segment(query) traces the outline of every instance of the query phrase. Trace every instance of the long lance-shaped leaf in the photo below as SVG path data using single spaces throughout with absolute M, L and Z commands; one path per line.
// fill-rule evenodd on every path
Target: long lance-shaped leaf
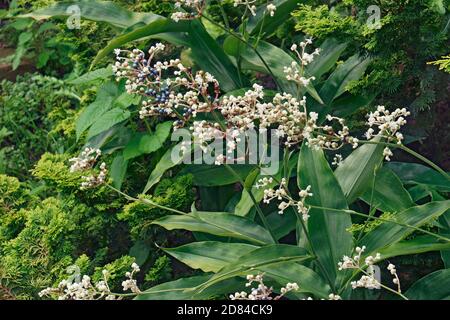
M 368 254 L 376 252 L 384 248 L 392 245 L 402 240 L 415 231 L 414 229 L 403 225 L 419 227 L 437 218 L 450 209 L 450 200 L 446 201 L 441 201 L 433 202 L 423 205 L 410 208 L 397 214 L 393 217 L 394 221 L 384 222 L 362 238 L 359 245 L 366 245 Z
M 82 1 L 61 1 L 51 6 L 34 11 L 28 14 L 23 15 L 20 17 L 27 17 L 39 20 L 48 19 L 52 17 L 60 17 L 62 16 L 69 17 L 79 13 L 81 18 L 98 22 L 105 22 L 120 28 L 126 28 L 134 25 L 140 22 L 149 23 L 161 17 L 160 16 L 152 13 L 135 13 L 123 8 L 111 1 L 80 0 Z
M 411 286 L 411 288 L 407 291 L 405 295 L 410 299 L 415 300 L 450 300 L 450 269 L 444 269 L 432 273 L 419 280 Z
M 244 43 L 232 36 L 230 36 L 225 40 L 224 47 L 228 54 L 242 57 L 242 69 L 247 70 L 251 70 L 261 72 L 268 74 L 272 73 L 281 87 L 283 91 L 293 94 L 297 94 L 298 89 L 295 83 L 286 79 L 286 75 L 284 71 L 284 67 L 291 65 L 295 60 L 283 50 L 265 41 L 259 41 L 257 49 L 259 54 L 263 57 L 264 61 L 261 58 L 254 50 Z M 311 84 L 306 87 L 306 91 L 320 104 L 324 103 L 321 98 L 312 84 Z
M 324 299 L 328 299 L 331 292 L 331 288 L 321 276 L 313 270 L 297 263 L 288 262 L 270 266 L 258 268 L 258 271 L 262 272 L 266 276 L 271 278 L 278 282 L 280 286 L 284 286 L 288 283 L 296 282 L 300 287 L 298 293 L 309 293 L 314 295 L 318 298 Z
M 371 184 L 368 189 L 361 197 L 366 203 L 370 204 L 384 212 L 398 212 L 413 206 L 414 204 L 409 193 L 403 186 L 400 180 L 390 169 L 383 167 L 376 173 L 375 180 L 375 185 L 373 189 Z
M 219 82 L 222 89 L 227 92 L 241 88 L 245 85 L 242 83 L 237 69 L 223 49 L 209 34 L 204 27 L 199 21 L 193 20 L 188 31 L 188 35 L 191 46 L 191 56 L 195 62 L 202 70 L 210 72 Z
M 276 0 L 272 2 L 277 8 L 273 17 L 268 13 L 265 6 L 261 6 L 257 12 L 257 14 L 255 17 L 251 17 L 247 25 L 247 30 L 252 36 L 256 36 L 261 33 L 263 36 L 267 36 L 275 32 L 277 28 L 281 25 L 286 22 L 287 19 L 291 18 L 291 14 L 294 9 L 296 9 L 299 3 L 304 2 L 301 0 Z
M 224 296 L 229 293 L 237 290 L 242 287 L 242 279 L 236 278 L 227 280 L 216 285 L 210 287 L 199 294 L 194 288 L 204 283 L 210 279 L 212 275 L 202 275 L 186 278 L 184 278 L 161 284 L 151 288 L 136 296 L 135 300 L 192 300 L 194 299 L 199 300 L 208 299 L 222 295 Z
M 384 146 L 377 144 L 366 144 L 353 151 L 335 171 L 335 175 L 349 204 L 353 202 L 367 190 L 373 181 L 374 172 L 378 166 L 382 163 Z
M 450 242 L 439 241 L 435 237 L 429 236 L 419 236 L 414 239 L 410 240 L 401 241 L 385 248 L 380 250 L 380 252 L 382 259 L 386 259 L 399 256 L 406 255 L 410 255 L 443 250 L 450 250 Z
M 352 236 L 347 230 L 351 225 L 351 218 L 333 211 L 318 209 L 311 209 L 308 224 L 308 229 L 310 236 L 311 245 L 319 261 L 325 270 L 329 281 L 334 284 L 337 276 L 336 267 L 343 255 L 348 255 L 353 245 Z M 298 166 L 298 180 L 299 188 L 304 189 L 310 185 L 313 196 L 307 199 L 308 204 L 319 207 L 323 207 L 341 209 L 347 209 L 348 207 L 345 197 L 324 155 L 322 150 L 315 150 L 303 144 L 300 154 Z
M 197 288 L 200 292 L 215 284 L 234 277 L 247 275 L 256 269 L 267 267 L 279 264 L 279 263 L 298 262 L 307 260 L 311 258 L 305 249 L 296 246 L 288 245 L 270 245 L 252 251 L 240 257 L 238 261 L 228 265 L 206 282 L 198 287 Z
M 243 255 L 258 248 L 258 247 L 252 245 L 240 243 L 232 243 L 209 241 L 203 242 L 195 242 L 175 248 L 163 248 L 164 251 L 183 263 L 194 269 L 200 269 L 205 272 L 217 272 L 227 265 L 239 259 Z
M 189 22 L 185 21 L 176 22 L 172 20 L 163 17 L 159 17 L 159 18 L 143 27 L 138 28 L 132 31 L 119 36 L 110 41 L 107 46 L 100 51 L 98 53 L 91 65 L 93 67 L 102 59 L 112 52 L 114 49 L 119 48 L 130 42 L 152 36 L 155 36 L 159 34 L 172 33 L 187 31 L 189 27 Z M 179 39 L 174 37 L 166 39 L 170 41 L 174 39 Z
M 196 212 L 187 215 L 177 216 L 172 215 L 166 216 L 155 221 L 153 223 L 161 226 L 169 230 L 182 229 L 191 231 L 202 232 L 225 237 L 230 237 L 247 241 L 259 245 L 270 244 L 274 242 L 268 231 L 251 220 L 228 213 L 218 212 Z

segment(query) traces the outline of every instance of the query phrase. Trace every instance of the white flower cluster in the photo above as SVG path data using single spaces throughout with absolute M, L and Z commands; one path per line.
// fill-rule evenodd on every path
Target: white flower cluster
M 360 288 L 375 289 L 379 289 L 383 286 L 385 288 L 375 277 L 375 270 L 373 266 L 382 259 L 378 252 L 375 256 L 368 256 L 364 259 L 364 263 L 362 263 L 362 255 L 366 249 L 365 245 L 362 248 L 358 247 L 355 249 L 356 255 L 352 258 L 344 255 L 342 262 L 338 263 L 339 270 L 352 269 L 356 269 L 362 272 L 363 274 L 360 279 L 356 281 L 352 281 L 351 284 L 353 289 Z M 394 276 L 393 283 L 397 285 L 397 292 L 401 294 L 400 280 L 397 274 L 397 271 L 394 265 L 390 263 L 387 268 L 392 275 Z
M 135 263 L 133 263 L 131 267 L 132 267 L 132 272 L 128 272 L 124 275 L 128 278 L 122 282 L 123 291 L 125 292 L 129 290 L 133 293 L 137 294 L 141 293 L 141 291 L 138 286 L 137 284 L 137 280 L 134 279 L 134 275 L 139 272 L 140 272 L 140 270 L 139 266 Z
M 97 187 L 103 184 L 107 181 L 107 177 L 108 171 L 106 167 L 106 163 L 103 162 L 100 166 L 100 172 L 96 175 L 83 176 L 84 182 L 82 182 L 81 187 L 82 190 Z
M 307 198 L 313 196 L 311 192 L 311 186 L 307 186 L 306 190 L 300 190 L 298 194 L 300 200 L 294 200 L 289 194 L 288 190 L 287 179 L 283 178 L 280 183 L 277 189 L 269 188 L 264 190 L 264 197 L 263 202 L 267 204 L 271 203 L 272 200 L 276 199 L 282 202 L 278 206 L 279 211 L 277 212 L 280 214 L 284 214 L 284 211 L 290 207 L 295 208 L 305 222 L 310 218 L 309 213 L 310 209 L 305 202 Z M 272 178 L 263 178 L 258 181 L 256 185 L 257 188 L 263 188 L 274 182 Z
M 140 114 L 141 119 L 152 116 L 165 116 L 179 119 L 173 124 L 177 128 L 182 127 L 191 117 L 195 117 L 200 112 L 210 112 L 215 108 L 215 104 L 220 92 L 219 83 L 209 72 L 199 71 L 194 74 L 187 68 L 182 65 L 179 59 L 173 59 L 169 61 L 153 61 L 155 54 L 164 50 L 164 45 L 159 43 L 150 48 L 148 59 L 141 50 L 126 51 L 120 50 L 114 70 L 118 81 L 123 78 L 127 79 L 126 88 L 129 93 L 139 94 L 145 97 Z M 125 52 L 125 57 L 120 55 Z
M 405 108 L 399 109 L 399 108 L 391 112 L 383 106 L 378 106 L 376 111 L 367 115 L 368 119 L 367 123 L 370 128 L 368 130 L 365 134 L 366 138 L 369 140 L 375 137 L 380 137 L 386 139 L 388 143 L 394 142 L 398 144 L 402 144 L 404 137 L 399 131 L 406 123 L 405 117 L 409 116 L 410 112 Z M 392 151 L 387 147 L 384 150 L 383 154 L 386 160 L 390 162 L 390 159 L 393 155 Z M 378 128 L 378 132 L 375 132 L 374 126 Z
M 172 19 L 177 22 L 181 20 L 189 20 L 198 18 L 202 13 L 205 7 L 206 1 L 204 0 L 177 0 L 175 3 L 175 7 L 178 9 L 182 9 L 187 10 L 183 12 L 181 11 L 174 12 L 171 16 Z
M 396 266 L 390 263 L 388 264 L 387 270 L 394 276 L 393 281 L 393 283 L 397 285 L 397 292 L 400 293 L 402 292 L 401 287 L 400 281 L 397 273 Z
M 70 168 L 70 172 L 76 172 L 85 171 L 91 169 L 95 164 L 97 160 L 101 155 L 101 150 L 87 147 L 83 150 L 81 154 L 77 157 L 69 160 L 72 164 Z
M 259 274 L 255 276 L 253 275 L 247 275 L 247 280 L 246 287 L 252 286 L 255 282 L 258 284 L 256 288 L 252 288 L 250 293 L 244 292 L 237 292 L 229 296 L 231 300 L 278 300 L 285 296 L 288 293 L 292 291 L 298 291 L 299 287 L 297 283 L 287 283 L 286 286 L 281 288 L 280 291 L 281 294 L 275 297 L 272 297 L 273 292 L 273 288 L 267 287 L 264 283 L 264 274 Z
M 320 55 L 320 49 L 318 48 L 314 50 L 311 54 L 306 51 L 308 45 L 312 44 L 312 38 L 308 38 L 299 44 L 293 44 L 290 49 L 296 54 L 300 62 L 293 61 L 290 66 L 284 68 L 287 80 L 296 82 L 300 87 L 304 87 L 308 86 L 311 82 L 315 80 L 315 77 L 305 77 L 305 67 L 314 61 L 315 56 Z
M 79 172 L 91 170 L 94 166 L 96 162 L 101 155 L 101 150 L 88 147 L 81 153 L 79 157 L 73 158 L 68 161 L 72 163 L 70 168 L 70 172 Z M 93 188 L 106 183 L 108 171 L 106 167 L 106 163 L 103 162 L 100 166 L 100 172 L 97 174 L 92 174 L 88 176 L 83 176 L 84 181 L 81 184 L 81 189 Z
M 250 11 L 253 16 L 256 16 L 256 12 L 257 8 L 255 4 L 258 1 L 254 0 L 234 0 L 234 6 L 237 7 L 240 5 L 245 5 L 248 10 Z
M 187 68 L 182 65 L 178 59 L 161 62 L 153 62 L 155 54 L 164 50 L 164 45 L 157 44 L 149 50 L 147 59 L 143 51 L 135 49 L 131 51 L 117 50 L 117 62 L 114 68 L 117 79 L 125 78 L 128 92 L 144 96 L 140 117 L 155 116 L 177 118 L 174 124 L 175 129 L 180 128 L 190 123 L 190 127 L 205 152 L 208 142 L 212 140 L 214 136 L 220 136 L 227 139 L 227 154 L 233 154 L 239 142 L 245 135 L 245 130 L 257 128 L 261 131 L 275 128 L 277 136 L 283 139 L 285 145 L 290 147 L 302 143 L 305 139 L 309 146 L 320 149 L 336 150 L 341 148 L 346 142 L 357 146 L 357 139 L 349 136 L 349 130 L 343 119 L 330 116 L 326 117 L 328 121 L 324 126 L 318 125 L 319 115 L 314 112 L 308 113 L 306 109 L 306 97 L 299 99 L 287 93 L 277 93 L 270 102 L 266 100 L 263 86 L 256 84 L 242 96 L 226 95 L 222 97 L 218 81 L 210 74 L 201 70 L 194 74 Z M 200 113 L 212 113 L 223 118 L 223 122 L 220 126 L 216 123 L 201 121 L 189 122 Z M 216 164 L 222 164 L 225 160 L 225 155 L 216 155 Z
M 39 297 L 56 297 L 60 300 L 99 300 L 103 299 L 108 300 L 120 300 L 121 298 L 116 294 L 111 292 L 108 282 L 110 275 L 107 270 L 103 270 L 102 273 L 103 279 L 94 284 L 91 282 L 91 278 L 85 274 L 80 281 L 68 280 L 64 280 L 60 282 L 57 288 L 46 288 L 39 293 Z M 128 279 L 122 283 L 124 291 L 130 290 L 137 295 L 141 292 L 137 286 L 137 282 L 133 278 L 135 273 L 139 272 L 139 267 L 134 262 L 132 265 L 132 272 L 127 272 L 126 276 Z
M 371 256 L 367 256 L 364 260 L 364 264 L 362 261 L 362 255 L 366 249 L 366 246 L 361 247 L 357 247 L 355 250 L 356 254 L 353 258 L 346 256 L 343 257 L 343 261 L 338 263 L 339 270 L 352 269 L 358 269 L 364 274 L 359 280 L 351 282 L 352 288 L 354 289 L 358 288 L 379 289 L 381 285 L 375 277 L 375 273 L 374 264 L 382 258 L 378 252 L 375 257 Z

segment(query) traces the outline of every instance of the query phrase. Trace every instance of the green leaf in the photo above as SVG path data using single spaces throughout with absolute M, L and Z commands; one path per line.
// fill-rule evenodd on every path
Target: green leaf
M 268 14 L 266 10 L 266 6 L 261 6 L 257 13 L 257 17 L 251 17 L 249 22 L 247 26 L 247 31 L 253 36 L 257 36 L 260 32 L 264 36 L 268 36 L 272 34 L 276 31 L 278 27 L 285 23 L 287 20 L 291 18 L 292 11 L 297 8 L 298 4 L 304 1 L 300 0 L 276 0 L 272 2 L 277 8 L 273 17 Z
M 97 94 L 96 100 L 92 103 L 83 111 L 79 117 L 76 122 L 76 131 L 77 139 L 79 139 L 84 131 L 86 130 L 97 120 L 106 112 L 112 108 L 114 99 L 115 99 L 118 93 L 118 90 L 116 85 L 110 82 L 103 85 L 99 90 Z
M 68 81 L 69 84 L 78 85 L 82 85 L 87 84 L 93 81 L 107 79 L 113 75 L 112 69 L 111 65 L 107 67 L 103 68 L 92 71 L 85 74 L 75 79 Z
M 178 165 L 182 163 L 184 157 L 177 157 L 175 160 L 172 155 L 175 149 L 180 149 L 181 143 L 166 151 L 154 169 L 151 173 L 149 177 L 146 185 L 143 191 L 144 195 L 146 193 L 155 185 L 160 181 L 165 172 Z
M 51 52 L 49 51 L 45 51 L 41 53 L 40 53 L 37 60 L 36 67 L 39 68 L 43 68 L 47 63 L 50 57 Z
M 434 251 L 446 250 L 450 249 L 450 242 L 445 242 L 437 240 L 435 237 L 429 236 L 419 236 L 411 240 L 401 241 L 385 248 L 379 251 L 383 260 L 393 257 L 408 255 L 419 254 Z
M 405 224 L 415 227 L 419 227 L 437 218 L 447 211 L 450 207 L 450 200 L 446 201 L 433 202 L 420 206 L 412 207 L 397 214 L 393 217 L 397 223 L 392 222 L 384 222 L 362 238 L 360 242 L 361 244 L 366 246 L 368 254 L 373 253 L 381 249 L 394 244 L 402 240 L 415 231 L 414 229 L 397 224 L 398 223 Z
M 109 129 L 115 125 L 128 119 L 132 115 L 128 110 L 124 110 L 120 108 L 115 108 L 108 111 L 101 116 L 98 120 L 93 123 L 88 132 L 87 139 L 91 138 Z
M 196 242 L 170 249 L 162 249 L 167 253 L 183 263 L 194 269 L 200 269 L 205 272 L 217 272 L 225 266 L 239 259 L 239 257 L 257 248 L 258 247 L 252 245 L 239 243 L 229 243 L 209 241 L 205 242 Z
M 450 300 L 450 269 L 444 269 L 432 273 L 419 280 L 413 284 L 409 290 L 405 294 L 409 299 L 416 300 Z
M 127 170 L 128 166 L 128 162 L 124 157 L 122 153 L 115 157 L 112 163 L 110 171 L 110 174 L 113 181 L 113 184 L 116 189 L 120 189 L 124 180 Z
M 308 75 L 313 76 L 318 80 L 326 73 L 332 69 L 336 64 L 339 58 L 344 51 L 348 45 L 345 43 L 340 43 L 338 40 L 331 38 L 325 40 L 323 44 L 320 47 L 321 51 L 319 56 L 315 57 L 314 61 L 306 68 Z
M 318 259 L 324 267 L 328 277 L 333 284 L 337 280 L 336 267 L 342 256 L 350 254 L 353 245 L 352 236 L 347 230 L 352 224 L 350 216 L 343 215 L 336 212 L 319 209 L 311 209 L 308 221 L 308 228 L 310 236 L 311 246 L 313 247 Z M 324 155 L 322 150 L 314 150 L 303 144 L 300 154 L 298 165 L 298 182 L 299 188 L 304 189 L 310 185 L 313 196 L 307 199 L 307 203 L 314 206 L 338 209 L 347 209 L 348 207 L 345 197 Z
M 371 183 L 365 193 L 361 197 L 366 203 L 370 204 L 372 199 L 372 205 L 384 212 L 398 212 L 413 206 L 414 204 L 409 193 L 403 186 L 399 178 L 394 174 L 392 170 L 383 167 L 376 172 L 375 181 L 375 188 L 373 189 Z
M 158 124 L 154 133 L 148 134 L 138 134 L 129 142 L 124 151 L 124 156 L 126 160 L 129 160 L 136 157 L 140 156 L 144 154 L 149 154 L 154 152 L 160 149 L 168 138 L 170 134 L 171 128 L 173 127 L 172 122 L 168 121 L 163 123 Z
M 278 282 L 281 287 L 283 287 L 288 283 L 294 282 L 299 284 L 299 288 L 298 293 L 309 293 L 314 294 L 317 298 L 326 299 L 328 300 L 331 289 L 321 276 L 311 269 L 297 263 L 288 262 L 290 263 L 283 263 L 266 267 L 258 268 L 265 276 L 273 279 Z
M 230 36 L 225 40 L 224 47 L 228 53 L 238 53 L 243 58 L 242 69 L 247 70 L 251 70 L 270 74 L 271 71 L 284 91 L 289 93 L 296 94 L 298 90 L 295 83 L 286 79 L 286 75 L 284 71 L 284 67 L 289 65 L 295 61 L 288 53 L 276 46 L 264 41 L 259 41 L 257 50 L 263 58 L 264 62 L 261 59 L 248 45 L 235 38 L 235 37 Z M 316 90 L 311 84 L 305 89 L 314 99 L 320 103 L 324 103 L 323 102 Z M 267 65 L 271 70 L 267 69 Z
M 189 23 L 186 21 L 182 21 L 176 22 L 171 19 L 167 19 L 162 17 L 158 17 L 158 19 L 150 23 L 143 27 L 141 27 L 112 39 L 107 45 L 106 47 L 99 51 L 97 55 L 92 62 L 91 67 L 95 66 L 98 62 L 112 52 L 114 49 L 119 48 L 130 42 L 152 36 L 158 35 L 164 33 L 172 33 L 172 37 L 174 37 L 176 32 L 180 32 L 187 31 L 189 27 Z M 166 39 L 172 43 L 171 38 Z M 176 36 L 175 39 L 179 39 Z
M 353 203 L 356 199 L 364 193 L 373 181 L 374 173 L 377 167 L 381 165 L 383 158 L 383 152 L 384 146 L 379 144 L 365 144 L 354 151 L 343 161 L 335 171 L 335 175 L 349 204 Z
M 189 40 L 191 44 L 191 55 L 195 62 L 203 70 L 209 72 L 216 77 L 220 84 L 222 89 L 227 92 L 240 88 L 243 86 L 237 69 L 223 50 L 213 38 L 208 33 L 204 28 L 199 21 L 194 20 L 191 23 L 189 30 Z
M 135 300 L 193 300 L 208 299 L 233 292 L 242 286 L 242 280 L 238 279 L 230 279 L 215 286 L 212 286 L 206 290 L 199 294 L 194 288 L 209 280 L 211 275 L 202 275 L 188 278 L 184 278 L 158 285 L 144 292 L 136 297 Z
M 271 227 L 272 231 L 277 239 L 280 239 L 288 235 L 291 231 L 295 230 L 297 221 L 297 216 L 293 210 L 286 210 L 282 216 L 277 211 L 270 214 L 267 217 L 268 222 Z
M 238 178 L 231 174 L 225 166 L 209 165 L 188 165 L 185 169 L 180 172 L 180 175 L 189 174 L 193 175 L 194 179 L 193 182 L 195 186 L 211 187 L 212 186 L 223 186 L 232 184 L 240 181 Z M 251 172 L 254 167 L 253 165 L 233 165 L 233 170 L 240 176 L 242 180 Z
M 441 191 L 448 192 L 450 191 L 450 182 L 447 178 L 443 176 L 438 172 L 430 168 L 420 164 L 414 163 L 409 163 L 391 162 L 386 165 L 395 172 L 405 184 L 422 184 L 431 186 Z
M 256 269 L 272 266 L 282 263 L 289 263 L 304 261 L 310 259 L 305 249 L 295 246 L 278 244 L 280 245 L 271 245 L 256 249 L 240 257 L 237 262 L 233 262 L 225 267 L 213 276 L 206 282 L 197 288 L 201 292 L 212 285 L 216 284 L 233 277 L 246 275 L 252 272 Z
M 374 100 L 377 94 L 373 94 L 370 96 L 356 96 L 349 94 L 345 95 L 337 99 L 332 103 L 331 108 L 332 114 L 338 117 L 345 118 L 353 114 L 359 110 L 368 107 Z
M 260 245 L 273 243 L 270 233 L 262 227 L 251 220 L 228 213 L 216 212 L 197 212 L 186 215 L 178 216 L 169 215 L 152 222 L 169 230 L 180 229 L 191 231 L 202 232 L 225 237 L 230 237 L 247 241 Z
M 320 91 L 320 95 L 326 105 L 330 105 L 332 102 L 346 91 L 346 87 L 350 81 L 357 80 L 363 75 L 371 60 L 369 58 L 363 59 L 358 55 L 354 55 L 345 62 L 337 67 L 335 71 L 329 77 L 322 87 Z
M 75 5 L 80 9 L 80 16 L 85 19 L 100 22 L 105 22 L 120 28 L 127 28 L 139 22 L 149 23 L 160 16 L 150 13 L 135 13 L 123 8 L 111 1 L 80 0 L 82 1 L 62 1 L 48 7 L 37 10 L 18 17 L 28 17 L 37 20 L 46 20 L 53 17 L 63 17 L 72 16 L 73 12 L 68 8 Z
M 450 238 L 450 210 L 447 211 L 447 212 L 442 215 L 439 219 L 439 222 L 442 227 L 439 228 L 439 234 L 448 238 Z M 446 248 L 448 249 L 443 249 L 441 252 L 441 257 L 444 264 L 446 268 L 450 268 L 450 248 Z

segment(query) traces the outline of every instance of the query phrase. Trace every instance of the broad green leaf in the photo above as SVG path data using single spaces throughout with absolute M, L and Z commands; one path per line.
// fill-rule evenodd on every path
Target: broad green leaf
M 439 219 L 439 221 L 442 227 L 439 228 L 439 234 L 448 238 L 450 238 L 450 210 L 449 210 L 443 214 Z M 441 257 L 444 264 L 446 268 L 450 268 L 450 248 L 446 248 L 441 251 Z
M 247 241 L 260 245 L 273 243 L 274 242 L 270 235 L 270 233 L 262 227 L 251 220 L 228 213 L 218 212 L 197 212 L 186 215 L 178 216 L 169 215 L 152 222 L 169 230 L 180 229 L 191 231 L 202 232 L 225 237 L 230 237 Z
M 247 70 L 251 70 L 261 72 L 268 74 L 272 73 L 276 77 L 278 82 L 284 91 L 289 93 L 296 94 L 298 90 L 297 85 L 293 82 L 286 79 L 284 68 L 295 61 L 288 53 L 276 46 L 264 41 L 259 41 L 257 50 L 263 58 L 264 61 L 258 56 L 254 50 L 244 43 L 234 37 L 230 36 L 225 40 L 224 47 L 228 53 L 238 52 L 243 59 L 242 69 Z M 319 103 L 323 103 L 321 98 L 313 86 L 309 85 L 305 90 Z
M 95 136 L 109 129 L 115 125 L 128 119 L 132 115 L 128 110 L 124 110 L 120 108 L 115 108 L 108 111 L 101 116 L 98 120 L 93 123 L 88 132 L 87 139 Z
M 323 44 L 320 47 L 321 51 L 319 56 L 315 57 L 314 61 L 306 68 L 307 72 L 310 76 L 314 76 L 318 81 L 326 73 L 332 69 L 336 64 L 339 58 L 346 48 L 348 44 L 344 43 L 340 43 L 338 40 L 331 38 L 325 40 Z
M 347 85 L 352 81 L 357 80 L 363 75 L 371 60 L 368 58 L 363 59 L 359 55 L 355 55 L 350 57 L 347 61 L 340 65 L 335 70 L 326 81 L 320 90 L 319 93 L 326 107 L 319 112 L 323 115 L 331 112 L 331 103 L 345 92 L 347 91 Z
M 415 227 L 419 227 L 437 218 L 450 209 L 450 200 L 444 201 L 433 202 L 423 205 L 410 208 L 399 213 L 394 216 L 396 223 L 392 222 L 384 222 L 362 238 L 359 244 L 367 246 L 367 253 L 369 254 L 394 244 L 401 240 L 402 240 L 415 231 L 414 229 L 397 224 L 397 223 L 406 224 Z
M 203 70 L 211 73 L 218 81 L 224 91 L 231 91 L 243 87 L 243 84 L 240 79 L 238 71 L 230 59 L 219 45 L 208 33 L 204 28 L 199 21 L 195 20 L 191 22 L 188 34 L 191 45 L 191 55 L 197 65 Z
M 347 230 L 352 224 L 350 217 L 336 212 L 319 209 L 311 209 L 308 224 L 308 229 L 310 236 L 311 246 L 313 247 L 318 259 L 324 267 L 328 277 L 333 283 L 336 281 L 337 274 L 336 267 L 342 256 L 350 254 L 353 245 L 352 236 Z M 301 149 L 297 170 L 298 170 L 298 182 L 299 188 L 304 189 L 309 185 L 314 196 L 307 198 L 307 203 L 314 206 L 347 210 L 348 206 L 345 197 L 324 155 L 322 150 L 315 150 L 304 144 Z
M 411 240 L 407 240 L 398 242 L 383 249 L 379 251 L 383 260 L 393 257 L 408 255 L 419 254 L 433 251 L 448 250 L 450 249 L 450 242 L 440 241 L 432 236 L 419 236 Z
M 171 130 L 173 126 L 172 122 L 169 121 L 158 124 L 154 133 L 140 134 L 135 136 L 129 143 L 126 147 L 124 151 L 124 156 L 126 160 L 129 160 L 136 157 L 140 156 L 144 154 L 149 154 L 154 152 L 160 149 L 168 138 Z
M 257 268 L 267 277 L 269 277 L 277 281 L 282 288 L 285 284 L 294 282 L 299 284 L 299 293 L 309 293 L 314 294 L 317 298 L 326 299 L 328 300 L 331 292 L 331 288 L 321 276 L 311 269 L 297 263 L 288 262 L 290 263 L 283 263 L 266 267 Z
M 159 161 L 155 168 L 151 173 L 149 177 L 146 185 L 143 192 L 144 194 L 148 192 L 154 185 L 158 183 L 164 174 L 164 173 L 178 165 L 182 163 L 191 163 L 190 161 L 192 158 L 192 154 L 196 152 L 197 148 L 194 146 L 192 153 L 189 153 L 182 156 L 180 154 L 180 149 L 183 143 L 179 143 L 168 150 L 166 152 Z
M 75 79 L 68 81 L 69 84 L 78 85 L 83 85 L 90 82 L 98 80 L 102 80 L 107 79 L 113 75 L 112 68 L 113 67 L 109 66 L 104 68 L 99 69 L 86 73 L 83 75 Z
M 111 1 L 79 0 L 81 1 L 61 1 L 51 6 L 37 10 L 28 14 L 23 15 L 20 17 L 27 17 L 39 20 L 46 20 L 53 17 L 64 17 L 71 16 L 75 13 L 69 7 L 78 6 L 82 18 L 98 22 L 105 22 L 120 28 L 126 28 L 140 22 L 150 23 L 152 21 L 158 18 L 160 16 L 150 13 L 135 13 L 123 8 Z
M 301 0 L 276 0 L 272 2 L 277 8 L 273 17 L 267 12 L 265 4 L 260 7 L 255 17 L 251 17 L 247 25 L 247 31 L 253 36 L 257 36 L 261 33 L 263 38 L 272 34 L 277 30 L 277 28 L 291 18 L 292 11 L 297 8 L 298 4 L 304 1 Z
M 444 269 L 432 273 L 419 280 L 413 284 L 405 294 L 409 299 L 416 300 L 450 300 L 450 269 Z
M 364 193 L 373 181 L 374 173 L 377 167 L 381 165 L 383 158 L 383 152 L 384 146 L 377 144 L 365 144 L 354 151 L 343 161 L 335 171 L 335 175 L 349 204 L 353 203 L 356 199 Z
M 372 199 L 372 205 L 380 210 L 384 212 L 398 212 L 413 206 L 414 204 L 409 193 L 403 186 L 399 178 L 389 169 L 384 167 L 376 172 L 375 181 L 375 188 L 372 188 L 372 184 L 370 184 L 368 189 L 361 197 L 366 203 L 370 204 Z
M 276 265 L 282 263 L 290 263 L 304 261 L 310 259 L 305 249 L 295 246 L 278 244 L 280 245 L 271 245 L 256 249 L 240 257 L 238 261 L 231 263 L 223 268 L 206 282 L 198 287 L 197 288 L 201 292 L 211 286 L 233 277 L 240 276 L 244 276 L 255 271 L 255 269 L 263 268 Z
M 194 269 L 200 269 L 205 272 L 217 272 L 225 266 L 239 259 L 239 257 L 253 250 L 257 249 L 257 247 L 252 245 L 240 243 L 228 243 L 222 242 L 209 241 L 205 242 L 196 242 L 170 249 L 165 248 L 164 251 L 183 263 Z
M 409 163 L 391 162 L 386 165 L 395 172 L 405 184 L 422 184 L 431 186 L 436 188 L 440 191 L 449 192 L 450 190 L 450 180 L 443 176 L 438 172 L 430 168 L 420 164 L 414 163 Z
M 287 235 L 292 231 L 295 230 L 297 221 L 297 216 L 293 210 L 286 210 L 281 216 L 277 211 L 272 213 L 267 216 L 268 223 L 277 239 L 281 239 Z
M 160 17 L 158 19 L 150 23 L 145 26 L 141 27 L 112 39 L 107 45 L 106 47 L 99 51 L 97 55 L 92 62 L 91 66 L 95 66 L 100 60 L 110 54 L 114 49 L 119 48 L 130 42 L 152 36 L 155 36 L 164 33 L 172 33 L 172 37 L 174 37 L 174 33 L 179 32 L 187 31 L 189 24 L 187 21 L 182 21 L 176 22 L 171 19 Z M 173 42 L 168 39 L 168 41 Z M 179 37 L 175 37 L 176 39 Z
M 127 170 L 128 166 L 128 162 L 124 157 L 122 153 L 121 153 L 115 157 L 111 165 L 110 173 L 111 177 L 113 180 L 113 184 L 115 188 L 120 189 L 124 180 Z
M 239 182 L 239 179 L 231 174 L 225 166 L 209 165 L 189 165 L 179 174 L 192 174 L 194 178 L 193 182 L 195 186 L 211 187 L 212 186 L 223 186 Z M 251 165 L 233 165 L 233 170 L 244 180 L 246 177 L 252 170 L 255 167 Z
M 97 120 L 106 112 L 112 108 L 114 99 L 118 96 L 118 90 L 116 85 L 110 82 L 103 85 L 99 90 L 97 94 L 96 100 L 87 107 L 81 114 L 78 118 L 76 122 L 76 131 L 77 139 L 80 138 L 82 133 L 86 130 Z
M 247 189 L 244 189 L 240 200 L 235 208 L 235 214 L 242 216 L 247 216 L 250 212 L 254 205 L 254 204 Z M 264 189 L 253 186 L 251 192 L 255 199 L 257 203 L 261 202 L 263 198 L 264 194 Z M 279 182 L 283 176 L 284 166 L 281 161 L 278 163 L 271 163 L 272 167 L 278 165 L 279 167 L 278 173 L 275 176 Z M 296 167 L 298 159 L 298 152 L 295 157 L 290 157 L 287 171 L 290 172 Z M 267 171 L 263 168 L 261 174 L 254 180 L 256 181 L 269 175 Z M 273 187 L 277 184 L 274 182 L 266 187 L 268 188 Z
M 202 275 L 188 278 L 184 278 L 158 285 L 150 289 L 145 291 L 141 295 L 136 296 L 135 300 L 195 300 L 208 299 L 222 295 L 226 295 L 231 292 L 235 292 L 238 288 L 242 286 L 242 279 L 230 279 L 215 286 L 212 286 L 200 294 L 192 288 L 197 287 L 211 278 L 211 275 Z
M 350 94 L 346 94 L 333 101 L 331 108 L 331 113 L 335 116 L 343 118 L 346 118 L 361 109 L 369 106 L 374 100 L 377 94 L 373 94 L 370 96 L 361 95 L 355 96 Z

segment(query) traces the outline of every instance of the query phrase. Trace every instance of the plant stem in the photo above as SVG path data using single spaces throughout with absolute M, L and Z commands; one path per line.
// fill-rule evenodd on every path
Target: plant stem
M 140 198 L 142 199 L 131 197 L 133 196 L 128 195 L 121 191 L 108 184 L 106 184 L 107 187 L 114 191 L 123 196 L 128 200 L 133 201 L 140 202 L 146 205 L 159 208 L 160 209 L 165 210 L 181 215 L 186 215 L 189 213 L 184 212 L 168 207 L 158 204 L 148 199 L 146 199 Z

